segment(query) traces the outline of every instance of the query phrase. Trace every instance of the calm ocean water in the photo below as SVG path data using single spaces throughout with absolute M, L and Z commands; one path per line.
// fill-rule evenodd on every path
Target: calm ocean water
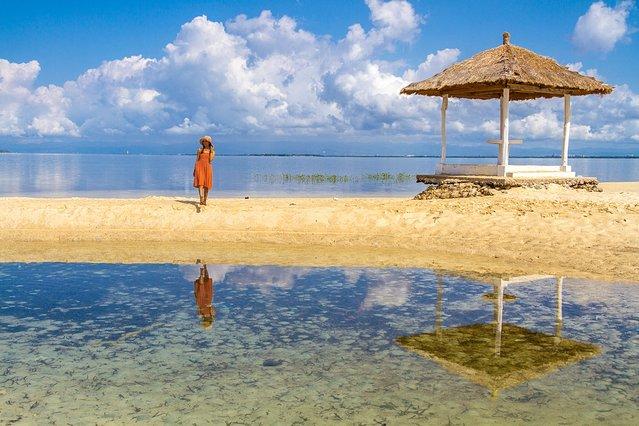
M 262 157 L 218 156 L 214 162 L 214 196 L 294 196 L 307 194 L 321 196 L 344 195 L 401 195 L 414 194 L 423 189 L 423 185 L 414 183 L 414 175 L 433 172 L 438 158 L 368 158 L 346 157 Z M 103 196 L 120 197 L 154 195 L 193 195 L 192 180 L 193 157 L 173 155 L 105 155 L 71 154 L 0 154 L 0 196 Z M 639 159 L 576 158 L 569 161 L 578 174 L 597 177 L 602 181 L 639 181 Z M 529 159 L 513 158 L 512 163 L 558 164 L 559 159 Z M 460 158 L 455 162 L 494 162 L 491 158 L 479 159 Z
M 200 266 L 169 265 L 31 264 L 0 264 L 0 424 L 121 424 L 134 422 L 177 424 L 341 424 L 637 424 L 639 417 L 637 345 L 639 294 L 637 285 L 594 282 L 553 276 L 535 276 L 508 283 L 499 277 L 441 274 L 425 269 L 324 268 L 210 265 L 204 273 Z M 506 286 L 505 302 L 496 297 L 499 286 Z

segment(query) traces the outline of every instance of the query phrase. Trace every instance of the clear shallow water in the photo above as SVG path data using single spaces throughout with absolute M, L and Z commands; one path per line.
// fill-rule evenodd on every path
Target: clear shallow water
M 193 287 L 200 273 L 199 266 L 66 264 L 0 264 L 0 424 L 18 419 L 26 423 L 105 423 L 109 422 L 182 423 L 364 423 L 414 424 L 423 422 L 465 424 L 516 422 L 636 424 L 639 416 L 638 371 L 639 286 L 611 284 L 564 278 L 560 289 L 563 321 L 557 322 L 558 281 L 554 276 L 507 285 L 505 292 L 516 299 L 503 302 L 500 359 L 535 351 L 535 345 L 546 345 L 528 360 L 525 372 L 515 368 L 518 378 L 503 389 L 492 388 L 472 377 L 484 374 L 479 366 L 494 361 L 497 338 L 494 321 L 501 305 L 487 298 L 501 281 L 494 277 L 473 278 L 436 274 L 430 270 L 255 267 L 208 265 L 213 294 Z M 438 331 L 447 337 L 451 330 L 466 333 L 467 368 L 451 365 L 461 357 L 442 348 L 433 350 L 435 361 L 396 344 L 396 338 L 423 333 L 432 338 Z M 576 359 L 557 361 L 565 353 L 552 348 L 579 344 L 587 346 L 588 354 L 575 350 Z M 473 333 L 472 324 L 483 324 L 492 331 L 487 335 Z M 207 312 L 207 297 L 215 310 L 214 321 L 206 321 Z M 514 330 L 525 330 L 528 335 L 513 344 Z M 533 377 L 528 373 L 545 366 L 545 371 Z
M 344 195 L 406 195 L 419 193 L 425 186 L 414 183 L 414 175 L 433 172 L 438 158 L 413 158 L 301 157 L 247 157 L 219 156 L 214 162 L 214 196 L 293 196 L 312 195 L 321 196 Z M 133 197 L 149 195 L 193 196 L 192 180 L 193 156 L 149 155 L 22 154 L 0 154 L 0 196 L 80 196 Z M 578 174 L 597 177 L 603 181 L 639 181 L 639 159 L 592 159 L 576 158 L 569 161 Z M 319 174 L 346 177 L 344 182 L 307 183 L 282 178 L 286 173 L 293 176 Z M 512 163 L 558 164 L 559 159 L 529 159 L 513 158 Z M 494 162 L 489 158 L 477 159 L 459 158 L 454 162 Z M 388 173 L 395 178 L 382 180 L 369 177 L 379 173 Z M 412 176 L 397 180 L 398 174 Z

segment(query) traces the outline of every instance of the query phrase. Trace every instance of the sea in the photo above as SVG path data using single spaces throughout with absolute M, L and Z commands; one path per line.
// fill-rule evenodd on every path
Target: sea
M 433 173 L 439 159 L 430 157 L 330 157 L 308 156 L 219 156 L 214 161 L 214 179 L 211 197 L 284 196 L 406 196 L 420 192 L 425 186 L 415 182 L 415 175 Z M 46 154 L 0 154 L 0 196 L 63 197 L 73 196 L 92 197 L 194 196 L 192 181 L 194 155 Z M 578 175 L 597 177 L 602 181 L 639 181 L 639 158 L 572 158 L 569 162 Z M 511 164 L 530 164 L 551 165 L 560 163 L 559 158 L 511 158 Z M 493 158 L 455 158 L 450 161 L 462 163 L 488 163 L 497 161 Z

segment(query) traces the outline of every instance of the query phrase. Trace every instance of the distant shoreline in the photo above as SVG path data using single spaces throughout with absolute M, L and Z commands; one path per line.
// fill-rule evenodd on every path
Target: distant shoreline
M 326 158 L 436 158 L 440 158 L 440 155 L 348 155 L 326 154 L 272 154 L 264 153 L 262 154 L 217 154 L 217 157 L 274 157 L 283 158 L 287 157 Z M 166 154 L 164 153 L 83 153 L 72 152 L 66 153 L 42 152 L 13 152 L 0 150 L 0 154 L 6 154 L 19 155 L 23 154 L 36 155 L 98 155 L 121 156 L 192 156 L 195 154 L 189 153 Z M 639 159 L 639 156 L 629 155 L 621 155 L 617 156 L 613 155 L 597 155 L 593 156 L 577 155 L 572 155 L 568 158 L 575 159 Z M 561 157 L 557 155 L 511 155 L 510 158 L 525 159 L 560 159 Z M 497 159 L 496 155 L 448 155 L 447 158 Z

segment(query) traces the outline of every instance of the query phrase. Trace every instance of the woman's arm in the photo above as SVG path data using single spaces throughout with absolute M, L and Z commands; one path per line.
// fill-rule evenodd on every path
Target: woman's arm
M 197 163 L 197 161 L 199 157 L 200 149 L 197 149 L 196 154 L 195 162 L 194 163 L 194 168 L 193 175 L 195 178 L 195 171 Z
M 209 162 L 212 162 L 213 158 L 214 160 L 215 155 L 215 151 L 211 146 L 209 157 Z

